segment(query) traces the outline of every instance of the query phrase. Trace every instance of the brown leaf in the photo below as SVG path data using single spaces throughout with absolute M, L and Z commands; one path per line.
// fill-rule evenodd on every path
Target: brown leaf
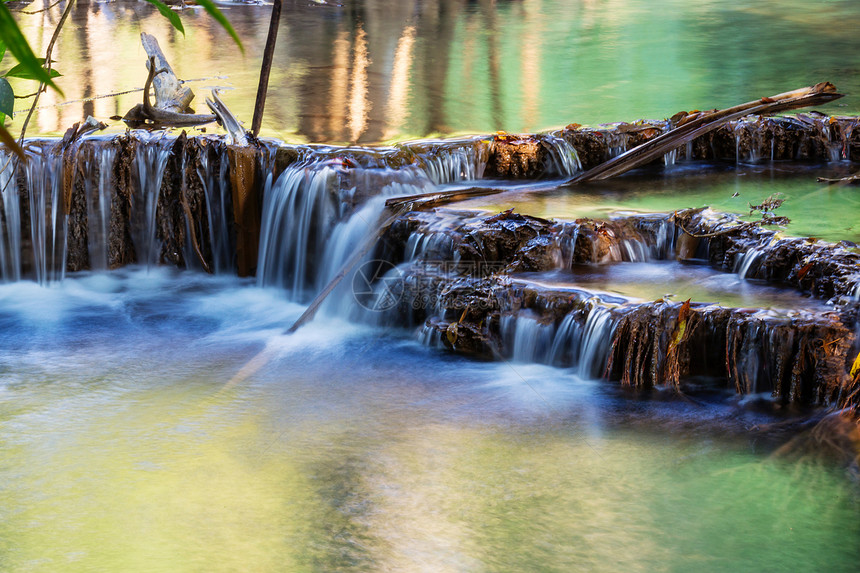
M 669 353 L 680 344 L 689 334 L 687 327 L 688 319 L 691 313 L 690 304 L 691 299 L 687 299 L 680 308 L 677 322 L 669 347 Z
M 21 161 L 26 164 L 28 159 L 22 148 L 18 144 L 12 136 L 3 125 L 0 125 L 0 141 L 11 151 L 16 154 Z

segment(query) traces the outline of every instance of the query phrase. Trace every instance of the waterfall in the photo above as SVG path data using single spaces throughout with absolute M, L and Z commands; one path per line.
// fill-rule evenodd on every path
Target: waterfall
M 566 366 L 574 364 L 578 364 L 580 352 L 582 335 L 582 327 L 573 313 L 568 313 L 562 321 L 557 330 L 550 349 L 549 356 L 549 363 L 555 366 Z
M 588 302 L 589 309 L 583 323 L 582 311 L 573 311 L 565 316 L 556 328 L 555 322 L 542 320 L 539 316 L 528 310 L 500 317 L 499 325 L 500 337 L 511 359 L 520 362 L 535 362 L 574 369 L 581 378 L 593 378 L 602 376 L 608 360 L 612 335 L 615 325 L 610 309 L 595 299 Z M 428 333 L 428 326 L 421 333 L 421 340 L 426 343 L 436 341 Z
M 25 176 L 29 202 L 29 217 L 32 246 L 31 250 L 33 267 L 36 280 L 41 286 L 62 280 L 65 274 L 67 223 L 67 216 L 64 209 L 62 172 L 63 154 L 53 152 L 53 146 L 27 149 L 28 161 L 23 168 Z
M 405 146 L 415 153 L 419 165 L 431 182 L 436 185 L 481 179 L 489 158 L 489 146 L 481 140 L 471 140 L 463 142 L 439 141 L 423 141 L 419 144 Z
M 608 357 L 614 323 L 609 309 L 603 306 L 594 305 L 588 315 L 583 331 L 578 370 L 580 377 L 589 378 L 601 376 Z
M 553 134 L 549 134 L 542 139 L 546 146 L 548 153 L 547 161 L 548 165 L 547 173 L 551 175 L 555 175 L 568 177 L 582 171 L 582 165 L 575 147 L 562 137 Z
M 651 219 L 643 218 L 642 228 L 631 232 L 623 227 L 614 230 L 609 225 L 599 232 L 610 239 L 605 245 L 606 253 L 600 257 L 600 235 L 593 232 L 593 227 L 585 226 L 577 222 L 561 222 L 562 228 L 556 238 L 559 255 L 558 268 L 569 269 L 578 263 L 635 262 L 646 262 L 654 260 L 665 260 L 674 251 L 675 227 L 669 218 L 662 216 Z M 577 242 L 585 242 L 585 248 L 589 252 L 576 255 Z
M 212 254 L 213 266 L 212 270 L 216 274 L 234 271 L 233 254 L 233 244 L 230 230 L 231 194 L 228 175 L 229 164 L 226 154 L 221 158 L 217 173 L 212 168 L 209 148 L 204 148 L 200 154 L 197 174 L 203 184 L 207 209 L 209 236 Z
M 163 137 L 147 145 L 140 146 L 134 160 L 138 184 L 134 190 L 132 204 L 132 237 L 138 262 L 150 266 L 157 264 L 160 258 L 161 245 L 157 238 L 157 215 L 158 201 L 165 169 L 174 140 Z
M 670 167 L 675 165 L 677 159 L 678 149 L 673 149 L 667 153 L 663 157 L 665 167 Z
M 301 163 L 287 168 L 273 184 L 271 173 L 265 184 L 263 196 L 264 200 L 257 274 L 257 283 L 261 286 L 276 286 L 288 290 L 293 297 L 301 298 L 304 291 L 311 286 L 309 278 L 314 260 L 308 253 L 323 252 L 319 245 L 323 245 L 340 213 L 335 186 L 338 174 L 334 168 L 326 164 L 305 164 Z
M 97 182 L 90 177 L 84 177 L 87 210 L 89 263 L 92 270 L 107 270 L 110 265 L 108 249 L 109 243 L 112 195 L 114 191 L 112 184 L 113 169 L 116 152 L 110 145 L 94 149 L 94 157 L 88 157 L 84 160 L 86 173 L 92 172 L 95 165 L 98 175 Z
M 753 266 L 765 252 L 758 248 L 752 248 L 742 254 L 736 259 L 733 271 L 742 279 L 747 279 Z M 753 272 L 750 278 L 754 278 L 755 273 Z
M 321 289 L 331 280 L 353 253 L 376 229 L 387 197 L 428 192 L 433 186 L 425 173 L 419 169 L 350 168 L 313 156 L 289 167 L 273 182 L 270 174 L 265 186 L 257 280 L 258 285 L 284 288 L 295 300 L 306 300 Z
M 500 327 L 502 338 L 511 350 L 510 354 L 512 359 L 519 362 L 531 362 L 546 363 L 549 359 L 549 354 L 555 333 L 555 327 L 552 322 L 546 323 L 541 322 L 537 316 L 527 313 L 516 315 L 509 315 L 501 318 Z
M 11 154 L 0 151 L 0 187 L 2 214 L 0 218 L 0 277 L 4 282 L 21 280 L 21 230 L 20 207 L 17 182 L 13 168 L 14 164 Z

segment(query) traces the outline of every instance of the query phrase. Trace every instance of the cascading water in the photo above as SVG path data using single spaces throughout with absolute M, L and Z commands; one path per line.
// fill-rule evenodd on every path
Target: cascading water
M 582 165 L 575 147 L 562 137 L 550 134 L 543 139 L 548 151 L 548 167 L 547 172 L 551 175 L 555 175 L 568 177 L 573 175 L 582 170 Z
M 27 149 L 28 161 L 24 167 L 29 203 L 29 218 L 31 234 L 31 253 L 35 279 L 41 286 L 62 280 L 65 273 L 66 252 L 67 218 L 64 210 L 62 191 L 62 154 L 53 152 L 53 146 Z
M 209 237 L 212 252 L 213 266 L 212 271 L 217 274 L 234 270 L 229 216 L 231 207 L 231 196 L 228 175 L 229 163 L 226 155 L 221 159 L 217 174 L 210 166 L 211 161 L 210 154 L 205 150 L 201 152 L 197 174 L 203 184 L 207 208 Z M 267 172 L 271 171 L 270 167 Z
M 257 280 L 258 285 L 279 287 L 288 290 L 293 298 L 301 298 L 312 283 L 309 278 L 315 258 L 311 256 L 313 252 L 322 252 L 322 246 L 329 235 L 331 228 L 341 215 L 336 186 L 339 174 L 335 168 L 325 163 L 302 163 L 288 167 L 274 183 L 270 173 L 264 188 L 264 198 Z
M 150 266 L 157 264 L 160 258 L 161 245 L 156 234 L 158 200 L 165 169 L 173 141 L 163 137 L 139 148 L 134 160 L 135 171 L 137 176 L 137 185 L 133 194 L 132 209 L 132 236 L 138 263 Z
M 526 315 L 510 315 L 502 318 L 500 327 L 502 332 L 503 339 L 509 341 L 508 344 L 512 349 L 511 359 L 522 362 L 529 362 L 548 363 L 549 355 L 555 333 L 555 326 L 552 322 L 542 323 L 536 316 Z
M 763 254 L 762 250 L 758 248 L 753 248 L 739 256 L 735 261 L 734 272 L 742 279 L 747 279 L 751 274 L 753 267 Z
M 437 185 L 461 181 L 476 180 L 482 178 L 489 156 L 489 145 L 479 140 L 464 142 L 421 142 L 422 149 L 416 152 L 419 164 L 431 182 Z M 435 148 L 428 146 L 428 143 L 437 143 Z
M 91 270 L 107 270 L 110 266 L 108 247 L 110 230 L 111 204 L 113 189 L 111 180 L 116 153 L 114 148 L 110 146 L 103 146 L 93 150 L 93 155 L 85 158 L 85 169 L 88 173 L 94 171 L 98 173 L 97 182 L 88 177 L 84 179 L 87 209 L 89 262 Z
M 349 167 L 318 157 L 312 156 L 289 167 L 273 183 L 270 176 L 265 185 L 257 282 L 260 286 L 275 286 L 286 289 L 295 300 L 306 300 L 325 286 L 377 227 L 387 197 L 428 192 L 434 187 L 427 174 L 419 169 L 361 168 Z
M 648 229 L 629 236 L 622 236 L 608 243 L 605 254 L 600 256 L 599 236 L 588 230 L 583 231 L 581 222 L 561 222 L 562 228 L 556 239 L 559 256 L 557 264 L 559 269 L 571 269 L 577 261 L 577 244 L 584 241 L 588 243 L 584 247 L 590 251 L 586 257 L 589 262 L 605 263 L 612 262 L 644 262 L 667 259 L 674 250 L 675 232 L 674 223 L 668 218 L 662 217 L 649 224 Z M 609 228 L 603 228 L 600 233 L 608 235 L 615 239 L 615 232 Z
M 541 321 L 537 316 L 527 312 L 503 316 L 500 321 L 500 334 L 507 347 L 512 349 L 510 357 L 517 362 L 534 362 L 575 369 L 580 378 L 594 378 L 602 375 L 607 363 L 612 334 L 615 324 L 609 307 L 591 300 L 584 322 L 581 313 L 574 311 L 566 316 L 557 327 L 553 322 Z M 424 342 L 433 341 L 425 332 L 421 335 Z
M 21 233 L 20 204 L 16 179 L 13 169 L 14 163 L 10 154 L 0 151 L 0 194 L 2 194 L 2 216 L 0 216 L 0 277 L 4 282 L 21 280 Z
M 581 350 L 578 365 L 578 372 L 581 377 L 586 378 L 598 377 L 602 375 L 602 371 L 606 364 L 614 325 L 610 311 L 607 307 L 594 305 L 589 313 L 583 330 Z

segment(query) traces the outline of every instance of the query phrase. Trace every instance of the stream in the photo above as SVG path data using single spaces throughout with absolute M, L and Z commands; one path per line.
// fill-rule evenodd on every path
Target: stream
M 303 309 L 274 288 L 259 288 L 245 280 L 160 269 L 129 268 L 111 273 L 82 273 L 48 289 L 28 282 L 0 285 L 0 484 L 0 562 L 4 571 L 459 570 L 681 570 L 735 571 L 740 560 L 751 570 L 851 570 L 860 555 L 860 496 L 840 471 L 827 466 L 766 461 L 769 446 L 744 437 L 744 430 L 770 418 L 718 397 L 704 403 L 632 399 L 613 385 L 580 377 L 571 370 L 518 362 L 483 363 L 425 348 L 395 332 L 333 320 L 316 321 L 290 337 L 281 332 Z
M 666 161 L 599 184 L 573 189 L 560 181 L 582 169 L 575 151 L 561 136 L 548 139 L 546 169 L 539 181 L 484 178 L 489 146 L 463 134 L 526 131 L 668 115 L 695 105 L 720 107 L 828 78 L 849 95 L 826 111 L 835 115 L 860 113 L 860 74 L 846 55 L 860 51 L 860 11 L 852 1 L 788 2 L 572 1 L 344 0 L 342 8 L 287 0 L 264 126 L 266 153 L 261 161 L 259 243 L 254 276 L 238 278 L 228 155 L 204 137 L 174 155 L 175 138 L 125 131 L 120 122 L 73 145 L 81 175 L 63 212 L 63 158 L 53 140 L 83 113 L 104 119 L 137 104 L 140 93 L 97 97 L 139 87 L 145 77 L 139 32 L 156 33 L 176 71 L 198 92 L 198 108 L 209 85 L 227 87 L 224 98 L 238 116 L 249 120 L 270 7 L 255 3 L 220 3 L 246 44 L 243 58 L 223 31 L 196 8 L 184 9 L 185 39 L 145 2 L 78 2 L 56 52 L 68 104 L 48 91 L 30 129 L 29 164 L 15 175 L 6 171 L 0 210 L 0 570 L 7 572 L 448 571 L 854 571 L 860 561 L 860 492 L 857 469 L 810 457 L 797 460 L 772 455 L 796 432 L 784 424 L 816 412 L 755 385 L 772 374 L 763 365 L 778 326 L 831 318 L 836 302 L 762 279 L 762 252 L 751 249 L 721 271 L 694 249 L 682 258 L 672 211 L 707 207 L 752 221 L 749 207 L 779 192 L 791 222 L 775 237 L 812 237 L 838 245 L 847 261 L 860 241 L 860 205 L 854 186 L 822 186 L 815 178 L 855 174 L 857 161 L 794 162 L 740 155 L 732 162 Z M 503 309 L 495 327 L 506 351 L 476 356 L 448 351 L 466 315 L 446 319 L 440 292 L 396 293 L 395 306 L 384 305 L 392 279 L 402 287 L 416 268 L 466 263 L 452 238 L 494 223 L 511 230 L 522 221 L 492 218 L 509 208 L 556 224 L 550 268 L 506 272 L 507 287 L 579 301 L 550 322 L 538 306 Z M 678 305 L 689 298 L 697 309 L 734 308 L 740 372 L 748 376 L 743 395 L 711 372 L 689 376 L 680 395 L 664 385 L 638 390 L 604 378 L 611 342 L 624 316 L 611 312 L 648 304 Z M 376 228 L 386 198 L 473 186 L 501 187 L 506 191 L 417 215 L 363 264 L 385 251 L 386 275 L 374 267 L 365 293 L 352 274 L 335 289 L 314 320 L 291 335 L 285 332 Z M 622 237 L 604 251 L 590 238 L 594 260 L 576 261 L 589 217 L 608 221 L 640 216 L 639 236 Z M 21 20 L 27 37 L 40 48 L 55 10 Z M 181 169 L 182 192 L 193 194 L 195 220 L 166 195 Z M 844 274 L 842 299 L 860 299 L 860 275 Z M 439 137 L 388 147 L 358 144 Z M 293 162 L 278 167 L 277 146 Z M 107 53 L 138 56 L 140 66 Z

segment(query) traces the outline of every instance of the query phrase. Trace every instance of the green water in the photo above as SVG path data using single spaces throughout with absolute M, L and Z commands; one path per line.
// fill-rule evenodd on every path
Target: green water
M 669 117 L 679 110 L 720 108 L 824 81 L 831 81 L 849 96 L 825 108 L 831 113 L 860 113 L 860 70 L 854 55 L 860 52 L 860 6 L 853 0 L 763 2 L 755 0 L 712 0 L 704 3 L 675 0 L 401 0 L 342 0 L 343 7 L 321 6 L 308 0 L 288 0 L 284 6 L 262 132 L 294 141 L 369 142 L 442 134 L 535 131 L 576 123 L 585 124 Z M 145 56 L 138 39 L 141 31 L 156 35 L 178 76 L 197 92 L 196 109 L 206 110 L 203 100 L 213 85 L 227 88 L 222 99 L 249 126 L 271 7 L 236 3 L 221 5 L 246 46 L 243 57 L 227 34 L 197 7 L 180 10 L 187 31 L 183 38 L 149 3 L 81 1 L 75 6 L 53 53 L 65 98 L 49 91 L 29 128 L 29 134 L 60 134 L 88 113 L 122 131 L 123 125 L 107 118 L 123 114 L 142 99 L 139 91 L 110 97 L 105 95 L 142 88 L 146 77 Z M 57 6 L 50 13 L 16 14 L 38 55 L 45 50 L 60 12 Z M 32 82 L 14 82 L 18 94 L 33 92 Z M 23 112 L 12 123 L 13 132 L 22 124 Z M 20 100 L 15 108 L 25 110 L 28 101 Z M 0 64 L 0 71 L 12 66 L 9 59 Z
M 741 278 L 736 274 L 716 271 L 704 265 L 684 264 L 673 261 L 595 265 L 580 265 L 571 270 L 518 274 L 513 277 L 531 284 L 542 285 L 552 289 L 564 288 L 583 289 L 616 295 L 636 301 L 652 301 L 662 298 L 668 300 L 681 301 L 689 299 L 693 302 L 718 304 L 725 307 L 766 309 L 823 311 L 832 309 L 824 303 L 796 291 L 752 282 Z
M 860 555 L 858 486 L 839 467 L 774 463 L 749 428 L 774 419 L 737 406 L 727 394 L 705 403 L 628 397 L 613 386 L 540 365 L 474 362 L 414 343 L 409 334 L 319 319 L 292 338 L 282 332 L 305 308 L 239 279 L 133 269 L 108 274 L 82 274 L 46 289 L 28 283 L 0 284 L 0 570 L 13 572 L 98 571 L 855 571 Z M 721 107 L 828 79 L 850 95 L 824 111 L 860 113 L 860 74 L 852 55 L 860 52 L 860 7 L 856 2 L 496 1 L 419 0 L 399 2 L 345 0 L 343 9 L 286 1 L 263 133 L 295 141 L 368 142 L 464 132 L 520 131 L 671 115 L 680 109 Z M 78 2 L 55 51 L 66 99 L 47 93 L 28 133 L 57 134 L 88 113 L 104 121 L 140 102 L 140 93 L 100 97 L 141 87 L 146 76 L 139 32 L 156 34 L 175 69 L 198 93 L 197 108 L 211 85 L 227 86 L 224 101 L 249 125 L 269 6 L 224 5 L 246 45 L 245 57 L 196 8 L 185 10 L 187 37 L 174 33 L 148 3 Z M 616 210 L 661 211 L 705 205 L 738 212 L 778 190 L 788 199 L 778 213 L 793 218 L 789 233 L 860 242 L 857 201 L 850 187 L 821 187 L 809 173 L 768 166 L 696 174 L 682 167 L 602 184 L 526 196 L 518 192 L 470 203 L 474 208 L 507 209 L 560 218 L 605 216 Z M 59 11 L 18 17 L 38 53 L 44 50 Z
M 791 222 L 781 231 L 787 235 L 817 238 L 833 242 L 845 240 L 860 244 L 860 198 L 854 185 L 831 185 L 817 182 L 816 177 L 834 178 L 844 176 L 856 168 L 845 161 L 821 166 L 769 162 L 758 165 L 725 165 L 679 164 L 670 168 L 640 171 L 615 180 L 529 193 L 515 188 L 503 194 L 478 198 L 457 204 L 458 208 L 473 208 L 497 212 L 513 207 L 518 212 L 541 217 L 572 220 L 578 218 L 605 218 L 625 212 L 641 213 L 668 212 L 688 208 L 710 207 L 715 211 L 742 214 L 743 220 L 752 221 L 760 219 L 759 213 L 750 214 L 749 205 L 759 205 L 769 196 L 778 196 L 785 201 L 773 214 L 788 217 Z

